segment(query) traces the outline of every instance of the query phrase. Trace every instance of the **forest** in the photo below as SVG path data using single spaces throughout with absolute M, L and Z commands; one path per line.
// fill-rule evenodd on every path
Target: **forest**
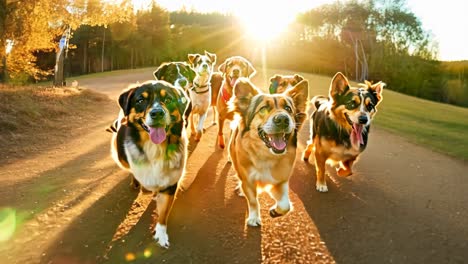
M 245 33 L 245 29 L 234 15 L 219 13 L 201 13 L 191 10 L 167 11 L 154 1 L 152 7 L 147 10 L 134 10 L 131 0 L 121 0 L 119 4 L 98 0 L 0 0 L 0 46 L 8 49 L 0 49 L 0 82 L 19 85 L 52 79 L 60 40 L 65 35 L 69 40 L 65 54 L 64 72 L 67 78 L 74 76 L 98 72 L 145 67 L 156 67 L 164 61 L 185 61 L 188 53 L 202 52 L 206 50 L 217 54 L 219 60 L 234 55 L 243 55 L 256 64 L 272 68 L 327 75 L 341 71 L 355 81 L 368 80 L 372 81 L 385 80 L 389 89 L 422 98 L 467 107 L 468 103 L 468 61 L 446 62 L 437 60 L 437 44 L 429 33 L 423 30 L 420 20 L 408 9 L 404 0 L 364 0 L 338 1 L 299 13 L 286 32 L 277 37 L 265 42 L 254 41 Z

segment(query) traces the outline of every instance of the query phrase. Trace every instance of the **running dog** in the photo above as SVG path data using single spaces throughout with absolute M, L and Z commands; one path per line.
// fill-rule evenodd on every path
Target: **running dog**
M 274 76 L 270 78 L 270 83 L 269 90 L 270 94 L 281 93 L 282 93 L 288 89 L 295 86 L 298 83 L 304 79 L 301 75 L 297 74 L 291 75 L 285 75 L 275 74 Z
M 277 217 L 282 216 L 289 212 L 291 208 L 288 192 L 289 188 L 289 179 L 295 163 L 298 135 L 300 129 L 307 116 L 306 111 L 308 92 L 308 81 L 304 80 L 282 93 L 272 95 L 263 93 L 246 78 L 240 78 L 235 85 L 233 98 L 230 102 L 230 111 L 238 115 L 240 119 L 231 137 L 228 148 L 231 159 L 238 176 L 242 193 L 246 197 L 249 213 L 245 223 L 250 226 L 261 226 L 260 206 L 258 205 L 257 188 L 265 188 L 276 202 L 269 212 L 271 217 Z
M 316 182 L 316 189 L 320 192 L 327 192 L 328 188 L 326 182 L 325 165 L 328 161 L 333 165 L 337 165 L 337 174 L 342 177 L 350 176 L 352 173 L 352 167 L 360 155 L 365 149 L 367 145 L 371 122 L 377 111 L 377 106 L 383 100 L 382 93 L 385 83 L 381 82 L 374 84 L 366 82 L 358 87 L 351 87 L 347 79 L 342 73 L 338 72 L 332 79 L 328 97 L 319 95 L 314 97 L 312 101 L 316 108 L 311 117 L 311 135 L 306 148 L 303 154 L 303 159 L 307 162 L 313 151 L 315 159 L 316 173 L 317 177 Z
M 178 184 L 184 173 L 187 159 L 187 139 L 183 122 L 183 117 L 189 103 L 188 97 L 183 90 L 165 81 L 149 81 L 144 83 L 135 85 L 122 92 L 118 100 L 122 117 L 118 119 L 111 143 L 111 150 L 114 161 L 122 168 L 132 173 L 138 182 L 146 189 L 154 192 L 159 216 L 156 224 L 154 237 L 161 247 L 169 248 L 169 240 L 167 232 L 167 220 L 173 204 L 175 194 L 178 188 Z
M 224 124 L 225 120 L 232 120 L 233 116 L 233 112 L 228 111 L 228 102 L 231 98 L 233 93 L 233 88 L 237 80 L 241 77 L 252 78 L 256 74 L 256 70 L 248 60 L 243 57 L 239 56 L 234 56 L 226 59 L 217 69 L 223 74 L 223 80 L 217 99 L 218 123 L 218 139 L 217 139 L 219 147 L 223 149 L 225 148 L 225 142 L 223 132 Z
M 192 135 L 195 135 L 195 141 L 199 142 L 203 132 L 203 126 L 208 113 L 208 109 L 211 105 L 212 94 L 210 82 L 213 71 L 213 68 L 216 62 L 216 55 L 205 51 L 205 55 L 199 54 L 188 54 L 188 59 L 191 66 L 195 71 L 196 75 L 193 81 L 193 87 L 189 89 L 189 93 L 191 100 L 192 107 L 190 116 L 191 130 Z M 198 115 L 198 121 L 196 129 L 195 128 L 194 115 Z

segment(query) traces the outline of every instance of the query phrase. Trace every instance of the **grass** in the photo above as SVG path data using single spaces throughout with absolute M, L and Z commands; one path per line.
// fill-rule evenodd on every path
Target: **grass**
M 66 140 L 67 136 L 71 135 L 70 131 L 81 126 L 84 119 L 88 119 L 93 115 L 95 116 L 104 105 L 113 103 L 106 95 L 86 89 L 64 88 L 58 88 L 35 86 L 0 86 L 0 136 L 0 148 L 4 157 L 19 157 L 25 153 L 38 150 L 39 148 L 59 142 L 52 142 L 55 141 Z
M 468 161 L 468 108 L 457 107 L 451 105 L 438 103 L 394 92 L 388 89 L 384 89 L 383 94 L 384 99 L 378 108 L 378 113 L 375 118 L 374 123 L 375 127 L 384 129 L 396 134 L 402 136 L 415 143 L 428 147 L 433 150 L 453 156 Z M 309 80 L 309 97 L 320 94 L 327 95 L 331 79 L 331 76 L 323 76 L 304 73 L 299 73 Z M 268 69 L 264 71 L 259 70 L 253 80 L 262 89 L 267 90 L 269 78 L 276 73 L 283 74 L 293 74 L 296 72 L 272 69 Z M 92 78 L 104 76 L 120 75 L 124 73 L 140 72 L 154 70 L 150 68 L 99 73 L 73 78 L 78 79 Z M 35 111 L 31 109 L 28 111 Z

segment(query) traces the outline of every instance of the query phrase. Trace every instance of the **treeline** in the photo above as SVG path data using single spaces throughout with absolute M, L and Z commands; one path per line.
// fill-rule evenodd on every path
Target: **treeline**
M 246 56 L 258 66 L 265 62 L 267 67 L 331 75 L 340 70 L 354 80 L 361 81 L 365 79 L 374 81 L 383 80 L 388 84 L 389 89 L 424 98 L 468 107 L 468 62 L 453 63 L 436 61 L 437 49 L 430 35 L 422 29 L 421 23 L 407 7 L 404 0 L 374 0 L 354 1 L 341 1 L 321 6 L 298 15 L 296 22 L 289 28 L 288 32 L 264 44 L 254 42 L 246 35 L 241 25 L 234 16 L 215 13 L 206 14 L 186 11 L 169 12 L 154 3 L 151 9 L 135 12 L 128 7 L 131 1 L 123 1 L 121 9 L 112 9 L 116 16 L 98 17 L 95 21 L 91 15 L 86 16 L 88 22 L 74 27 L 65 63 L 65 71 L 68 77 L 95 72 L 144 67 L 156 67 L 164 61 L 186 60 L 187 54 L 206 50 L 216 53 L 220 61 L 229 56 L 236 55 Z M 55 63 L 57 45 L 60 35 L 56 34 L 52 42 L 55 46 L 45 48 L 29 49 L 36 70 L 26 73 L 27 80 L 49 78 Z M 10 82 L 21 76 L 24 82 L 24 75 L 15 74 L 16 69 L 9 67 Z M 43 1 L 66 1 L 64 0 L 38 0 Z M 101 10 L 110 7 L 100 6 Z M 10 53 L 9 62 L 13 59 Z

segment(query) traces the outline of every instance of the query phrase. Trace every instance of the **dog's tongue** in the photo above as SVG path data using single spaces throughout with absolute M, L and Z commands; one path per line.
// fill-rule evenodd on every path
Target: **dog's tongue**
M 231 87 L 234 87 L 235 83 L 238 78 L 234 77 L 232 79 L 231 77 L 231 82 L 230 83 Z
M 357 145 L 358 146 L 362 144 L 364 144 L 364 142 L 362 134 L 363 125 L 355 124 L 353 124 L 353 129 L 351 135 L 351 140 L 353 145 Z
M 158 144 L 162 143 L 166 138 L 166 132 L 164 128 L 163 127 L 159 127 L 153 128 L 155 127 L 150 127 L 149 130 L 151 132 L 149 132 L 151 140 L 153 143 Z
M 284 150 L 286 147 L 286 142 L 283 134 L 270 134 L 269 137 L 271 138 L 271 142 L 270 143 L 275 149 L 280 150 Z

